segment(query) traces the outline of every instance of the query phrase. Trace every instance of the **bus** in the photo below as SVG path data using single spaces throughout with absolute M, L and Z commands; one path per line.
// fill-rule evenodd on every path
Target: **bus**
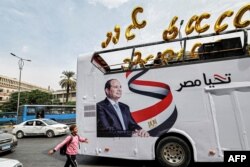
M 80 148 L 80 154 L 116 158 L 142 160 L 157 160 L 163 166 L 173 167 L 178 166 L 186 167 L 191 162 L 223 162 L 227 151 L 243 151 L 250 150 L 250 102 L 250 52 L 248 38 L 250 28 L 245 28 L 210 34 L 181 38 L 169 41 L 164 41 L 135 45 L 96 52 L 92 54 L 79 56 L 77 66 L 77 89 L 76 120 L 79 134 L 88 138 L 91 142 L 87 144 L 82 144 Z M 127 121 L 130 115 L 123 116 L 124 128 L 117 112 L 112 105 L 111 87 L 113 91 L 123 89 L 116 96 L 120 96 L 119 102 L 120 110 L 125 109 L 130 112 L 135 122 L 148 133 L 149 137 L 137 135 L 135 136 L 131 133 Z M 160 57 L 165 63 L 156 65 L 147 57 L 146 51 L 155 55 L 159 52 L 164 55 L 164 50 L 173 43 L 181 48 L 179 50 L 183 49 L 183 54 L 175 54 L 168 57 Z M 199 41 L 203 42 L 193 53 L 188 51 L 188 47 Z M 111 80 L 119 81 L 121 85 L 106 85 Z M 120 131 L 126 131 L 122 136 Z M 180 46 L 180 40 L 184 46 Z M 99 131 L 104 132 L 99 135 Z
M 19 110 L 17 123 L 20 123 L 27 120 L 38 118 L 46 118 L 51 119 L 58 122 L 62 123 L 69 124 L 75 123 L 76 113 L 76 107 L 73 105 L 22 105 Z
M 0 112 L 0 125 L 12 125 L 16 123 L 16 119 L 17 113 L 15 112 Z

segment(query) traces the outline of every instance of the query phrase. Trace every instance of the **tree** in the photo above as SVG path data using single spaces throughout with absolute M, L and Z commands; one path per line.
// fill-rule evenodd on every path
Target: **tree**
M 51 104 L 52 96 L 52 95 L 53 94 L 44 92 L 37 90 L 33 90 L 30 92 L 26 91 L 22 92 L 20 92 L 20 106 L 26 104 Z M 9 101 L 4 103 L 1 107 L 1 110 L 7 112 L 11 112 L 16 111 L 17 107 L 18 92 L 15 92 L 11 94 Z
M 76 88 L 76 81 L 75 77 L 74 79 L 75 73 L 71 71 L 64 71 L 62 72 L 63 76 L 60 76 L 63 78 L 59 83 L 61 87 L 66 89 L 66 103 L 68 103 L 68 99 L 70 90 L 75 90 Z

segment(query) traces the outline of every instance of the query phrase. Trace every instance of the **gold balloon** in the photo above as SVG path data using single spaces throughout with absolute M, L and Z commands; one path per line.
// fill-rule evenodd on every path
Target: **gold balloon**
M 165 49 L 167 50 L 163 51 L 162 55 L 162 59 L 167 65 L 167 62 L 172 60 L 174 57 L 174 51 L 171 49 Z
M 168 29 L 163 32 L 163 40 L 167 41 L 168 40 L 175 39 L 177 37 L 178 33 L 178 29 L 175 25 L 175 24 L 178 19 L 178 17 L 176 16 L 174 16 L 173 19 L 172 19 Z
M 227 10 L 229 11 L 225 11 L 217 20 L 214 26 L 214 29 L 216 33 L 219 33 L 225 30 L 226 28 L 227 30 L 228 24 L 225 24 L 221 25 L 222 21 L 227 17 L 231 17 L 232 16 L 234 12 L 231 10 Z
M 106 43 L 104 42 L 101 43 L 102 48 L 106 48 Z
M 193 22 L 196 22 L 198 18 L 198 17 L 199 16 L 195 15 L 191 17 L 187 24 L 185 28 L 185 32 L 187 36 L 188 35 L 191 34 L 194 30 L 194 26 L 192 26 Z
M 155 55 L 150 54 L 152 55 L 147 56 L 144 60 L 145 64 L 149 61 L 152 60 L 153 60 L 154 56 Z
M 246 27 L 250 25 L 250 20 L 247 20 L 242 22 L 241 20 L 243 15 L 248 11 L 250 11 L 250 4 L 246 4 L 248 5 L 243 6 L 237 13 L 234 19 L 233 23 L 236 28 L 242 28 Z
M 112 32 L 108 32 L 106 35 L 107 38 L 106 41 L 102 42 L 102 45 L 101 43 L 102 48 L 106 48 L 110 42 L 112 37 Z
M 115 44 L 117 44 L 119 40 L 120 34 L 120 26 L 118 25 L 116 25 L 114 29 L 115 34 L 116 33 L 114 37 L 112 38 L 112 42 Z
M 210 18 L 210 14 L 208 13 L 204 13 L 200 15 L 197 20 L 195 25 L 195 29 L 197 33 L 202 33 L 208 30 L 210 26 L 211 25 L 205 24 L 202 28 L 201 25 L 200 26 L 202 20 L 205 19 L 206 19 Z
M 125 63 L 129 64 L 131 61 L 131 59 L 130 58 L 126 58 L 122 61 Z
M 125 36 L 127 40 L 131 40 L 136 37 L 135 36 L 135 35 L 130 33 L 131 29 L 135 29 L 134 25 L 132 24 L 128 26 L 125 33 Z
M 136 59 L 134 62 L 134 64 L 136 64 L 140 63 L 142 53 L 141 55 L 141 52 L 137 51 L 135 51 L 134 55 L 134 59 L 135 57 Z
M 198 54 L 196 53 L 195 52 L 196 48 L 200 47 L 202 44 L 203 43 L 197 42 L 199 43 L 195 43 L 191 50 L 191 58 L 198 58 Z
M 132 21 L 134 26 L 139 29 L 144 28 L 146 25 L 146 21 L 144 20 L 140 23 L 138 22 L 137 17 L 138 12 L 142 13 L 143 12 L 143 8 L 141 7 L 136 7 L 133 11 L 131 17 L 132 17 Z
M 128 70 L 129 68 L 130 62 L 131 64 L 131 59 L 130 58 L 126 58 L 122 61 L 125 63 L 121 65 L 123 66 L 121 66 L 124 71 Z
M 184 51 L 183 47 L 177 54 L 176 61 L 180 61 L 182 57 L 183 60 Z

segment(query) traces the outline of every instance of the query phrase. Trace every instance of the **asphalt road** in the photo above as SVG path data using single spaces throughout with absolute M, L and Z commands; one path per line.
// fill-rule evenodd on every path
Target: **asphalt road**
M 15 151 L 11 153 L 0 154 L 0 157 L 4 158 L 8 158 L 17 159 L 23 163 L 24 167 L 63 167 L 66 159 L 66 157 L 62 156 L 57 152 L 51 156 L 47 154 L 49 149 L 53 148 L 56 144 L 63 140 L 67 136 L 61 136 L 59 137 L 50 138 L 44 137 L 28 137 L 18 140 L 18 145 Z M 77 159 L 79 167 L 153 167 L 160 166 L 154 161 L 142 161 L 128 160 L 118 159 L 106 158 L 87 156 L 81 155 L 77 155 Z

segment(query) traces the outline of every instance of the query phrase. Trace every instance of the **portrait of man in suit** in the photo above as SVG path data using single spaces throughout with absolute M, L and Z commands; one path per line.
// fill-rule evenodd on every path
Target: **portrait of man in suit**
M 122 95 L 122 88 L 120 82 L 116 79 L 111 79 L 106 82 L 104 89 L 105 93 L 107 97 L 103 100 L 97 103 L 97 137 L 130 137 L 134 136 L 143 137 L 148 137 L 149 133 L 141 128 L 135 121 L 132 116 L 130 111 L 129 106 L 119 101 Z

